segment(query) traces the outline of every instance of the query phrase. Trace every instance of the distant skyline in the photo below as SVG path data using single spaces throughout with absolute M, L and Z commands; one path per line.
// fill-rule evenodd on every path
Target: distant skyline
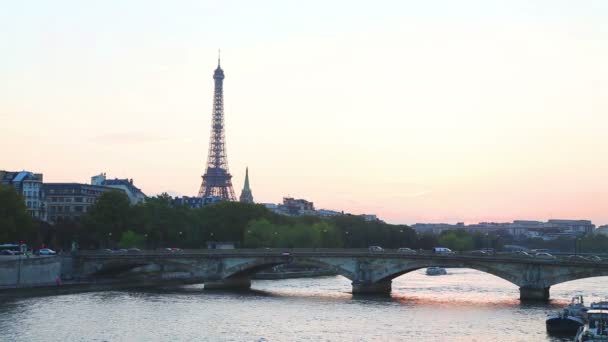
M 608 12 L 607 1 L 481 1 L 379 1 L 374 3 L 351 1 L 230 1 L 119 1 L 87 2 L 59 0 L 4 3 L 0 15 L 0 169 L 42 171 L 46 182 L 89 182 L 91 176 L 105 171 L 109 177 L 131 178 L 148 196 L 165 192 L 193 197 L 198 192 L 208 153 L 213 83 L 218 47 L 222 49 L 228 161 L 237 198 L 244 184 L 245 167 L 249 165 L 251 189 L 256 202 L 278 203 L 286 195 L 313 201 L 317 208 L 376 214 L 390 223 L 509 221 L 516 219 L 546 220 L 550 218 L 589 219 L 599 225 L 608 223 Z

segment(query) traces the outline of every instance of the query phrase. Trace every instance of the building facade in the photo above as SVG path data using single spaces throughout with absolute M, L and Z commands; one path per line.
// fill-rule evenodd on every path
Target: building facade
M 104 186 L 111 188 L 116 189 L 122 190 L 128 197 L 131 204 L 132 205 L 140 204 L 145 202 L 146 196 L 142 191 L 133 184 L 133 179 L 120 179 L 116 178 L 112 179 L 106 179 L 106 173 L 101 173 L 101 174 L 91 177 L 91 185 Z
M 13 186 L 17 192 L 23 196 L 28 213 L 31 217 L 43 220 L 45 219 L 45 211 L 42 191 L 43 175 L 39 173 L 35 173 L 27 171 L 8 171 L 0 170 L 0 184 L 3 184 Z
M 74 221 L 78 221 L 82 215 L 86 213 L 96 202 L 99 197 L 105 192 L 110 191 L 124 191 L 120 189 L 114 189 L 104 186 L 75 183 L 45 183 L 42 187 L 42 191 L 45 202 L 46 212 L 46 221 L 52 224 L 69 220 Z

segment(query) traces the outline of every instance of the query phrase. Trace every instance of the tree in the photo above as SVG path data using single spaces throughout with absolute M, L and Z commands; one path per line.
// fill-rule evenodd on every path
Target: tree
M 5 242 L 15 242 L 21 240 L 25 240 L 33 234 L 34 226 L 32 219 L 28 213 L 23 199 L 12 186 L 4 185 L 0 185 L 0 243 Z
M 472 236 L 463 230 L 453 230 L 442 232 L 439 237 L 439 244 L 442 246 L 450 248 L 450 249 L 459 251 L 470 250 L 474 247 L 474 242 Z
M 135 233 L 135 232 L 131 230 L 128 230 L 122 233 L 119 243 L 119 246 L 123 248 L 127 248 L 136 247 L 143 248 L 145 244 L 145 238 L 143 235 Z
M 116 190 L 112 190 L 104 193 L 100 196 L 95 204 L 91 208 L 82 218 L 83 225 L 96 241 L 101 244 L 105 241 L 111 243 L 118 240 L 122 235 L 122 233 L 130 229 L 133 212 L 128 198 L 124 192 Z

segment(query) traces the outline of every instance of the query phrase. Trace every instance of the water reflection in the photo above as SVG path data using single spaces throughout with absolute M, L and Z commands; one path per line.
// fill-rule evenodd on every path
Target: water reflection
M 566 305 L 572 296 L 582 292 L 587 302 L 601 300 L 608 292 L 607 278 L 593 278 L 566 283 L 551 288 L 551 303 L 519 303 L 518 289 L 502 279 L 470 269 L 449 269 L 446 276 L 428 277 L 421 271 L 411 272 L 394 280 L 392 296 L 385 297 L 361 297 L 352 295 L 350 281 L 340 276 L 322 278 L 254 281 L 252 290 L 240 292 L 205 291 L 201 285 L 152 289 L 142 289 L 5 299 L 0 300 L 0 340 L 15 341 L 223 341 L 256 341 L 263 338 L 269 341 L 413 341 L 422 340 L 447 341 L 568 341 L 564 338 L 547 336 L 545 329 L 545 315 Z

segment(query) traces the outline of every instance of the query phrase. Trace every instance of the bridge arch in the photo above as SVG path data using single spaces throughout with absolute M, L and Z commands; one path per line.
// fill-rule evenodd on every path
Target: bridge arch
M 327 268 L 332 270 L 338 274 L 343 276 L 351 280 L 355 278 L 355 274 L 352 272 L 344 268 L 331 263 L 313 258 L 298 258 L 295 260 L 289 257 L 284 257 L 280 258 L 255 258 L 246 262 L 238 264 L 223 270 L 223 278 L 228 279 L 233 278 L 250 277 L 259 271 L 280 265 L 295 264 L 302 265 L 306 265 L 323 268 Z
M 407 264 L 399 268 L 388 269 L 384 272 L 379 273 L 373 280 L 375 282 L 383 282 L 390 281 L 402 275 L 421 269 L 435 266 L 449 268 L 468 268 L 483 272 L 497 277 L 517 286 L 522 286 L 521 280 L 511 272 L 506 271 L 497 267 L 492 267 L 485 264 L 480 264 L 472 262 L 468 263 L 455 263 L 448 260 L 444 261 L 426 261 L 422 260 L 413 264 Z
M 545 277 L 544 281 L 551 286 L 560 284 L 572 281 L 590 278 L 599 277 L 608 277 L 608 269 L 585 269 L 583 270 L 579 270 L 575 272 L 570 272 L 562 274 L 558 274 L 554 276 Z

